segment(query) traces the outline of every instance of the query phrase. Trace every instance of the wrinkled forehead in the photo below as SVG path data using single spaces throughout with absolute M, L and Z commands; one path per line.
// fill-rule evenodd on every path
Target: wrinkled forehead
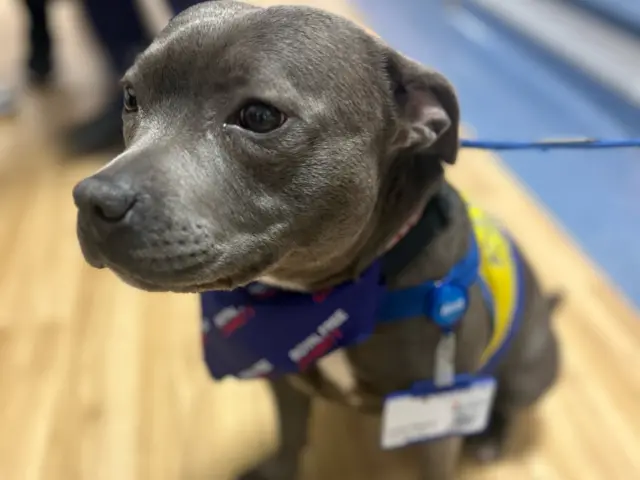
M 275 91 L 288 95 L 294 92 L 301 96 L 316 96 L 326 94 L 348 97 L 354 88 L 362 89 L 370 88 L 375 75 L 376 59 L 368 35 L 345 21 L 320 12 L 306 13 L 274 8 L 266 10 L 254 9 L 224 15 L 213 12 L 190 18 L 177 18 L 176 25 L 171 25 L 137 61 L 129 75 L 142 82 L 156 93 L 177 93 L 184 88 L 190 94 L 220 92 L 245 88 Z

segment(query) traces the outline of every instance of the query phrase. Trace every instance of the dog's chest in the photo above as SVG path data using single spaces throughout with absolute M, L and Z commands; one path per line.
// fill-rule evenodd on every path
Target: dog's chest
M 366 341 L 334 352 L 318 361 L 308 373 L 298 375 L 295 383 L 309 393 L 319 395 L 353 407 L 371 410 L 380 408 L 385 397 L 393 392 L 406 389 L 415 382 L 433 378 L 436 348 L 441 338 L 441 330 L 425 317 L 415 317 L 401 322 L 379 325 Z M 460 372 L 473 372 L 480 366 L 482 354 L 491 340 L 492 327 L 491 314 L 486 307 L 480 288 L 474 285 L 469 291 L 469 308 L 457 328 L 456 370 Z
M 379 326 L 366 341 L 354 346 L 338 350 L 319 360 L 309 372 L 296 376 L 294 384 L 309 393 L 322 396 L 346 405 L 367 411 L 380 409 L 384 398 L 393 392 L 405 389 L 417 381 L 431 379 L 434 372 L 436 347 L 441 337 L 440 330 L 423 316 L 397 323 Z M 483 351 L 491 335 L 491 323 L 489 314 L 484 305 L 480 292 L 473 289 L 471 293 L 470 308 L 462 321 L 458 332 L 456 366 L 459 371 L 474 371 L 478 366 Z

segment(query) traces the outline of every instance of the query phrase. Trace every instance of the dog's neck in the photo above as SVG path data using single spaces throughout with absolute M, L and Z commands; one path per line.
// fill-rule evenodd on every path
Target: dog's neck
M 390 168 L 381 187 L 379 201 L 370 220 L 352 246 L 339 256 L 324 264 L 287 267 L 280 268 L 271 275 L 260 278 L 262 282 L 285 289 L 301 291 L 317 291 L 350 280 L 358 278 L 360 274 L 406 233 L 431 199 L 439 192 L 444 182 L 442 167 L 436 162 L 427 162 L 417 156 L 413 158 L 404 158 L 402 168 L 397 168 L 397 160 L 394 168 Z

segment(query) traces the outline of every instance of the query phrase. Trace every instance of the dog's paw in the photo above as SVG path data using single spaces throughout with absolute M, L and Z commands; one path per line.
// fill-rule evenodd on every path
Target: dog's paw
M 565 299 L 565 294 L 559 290 L 548 295 L 547 300 L 549 315 L 553 315 L 560 306 L 561 306 Z
M 245 473 L 239 476 L 236 480 L 293 480 L 298 477 L 294 474 L 289 474 L 289 472 L 278 472 L 270 470 L 265 471 L 262 469 L 256 469 Z
M 500 459 L 503 455 L 509 431 L 509 424 L 508 419 L 495 410 L 492 415 L 487 429 L 481 433 L 468 438 L 465 445 L 468 452 L 475 460 L 481 463 L 487 463 L 494 462 Z
M 497 438 L 488 436 L 481 438 L 474 438 L 469 444 L 469 449 L 474 459 L 479 462 L 485 464 L 494 462 L 500 459 L 502 455 L 502 442 Z
M 238 477 L 236 480 L 269 480 L 259 472 L 257 471 L 251 471 Z

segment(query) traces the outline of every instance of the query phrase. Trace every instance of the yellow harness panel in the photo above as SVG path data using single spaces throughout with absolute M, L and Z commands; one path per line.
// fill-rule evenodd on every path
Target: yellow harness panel
M 485 295 L 493 310 L 493 330 L 491 339 L 482 356 L 482 366 L 486 366 L 501 348 L 507 344 L 515 322 L 518 319 L 522 286 L 519 274 L 518 258 L 511 241 L 503 231 L 495 220 L 479 207 L 468 204 L 468 210 L 477 241 L 480 254 L 480 275 L 485 284 Z

